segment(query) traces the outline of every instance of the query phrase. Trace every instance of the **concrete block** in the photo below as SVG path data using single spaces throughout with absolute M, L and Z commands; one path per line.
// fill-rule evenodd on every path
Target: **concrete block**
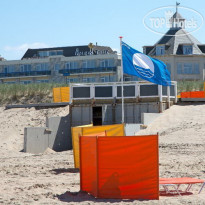
M 69 115 L 65 117 L 55 117 L 47 118 L 46 121 L 46 125 L 51 132 L 49 135 L 48 144 L 49 148 L 53 149 L 55 151 L 63 151 L 67 150 L 72 149 L 72 145 L 71 132 L 70 120 Z
M 48 147 L 49 132 L 46 129 L 46 127 L 28 127 L 24 129 L 24 152 L 32 153 L 34 154 L 43 153 Z
M 159 113 L 142 113 L 141 116 L 142 120 L 141 118 L 142 124 L 147 125 L 153 122 L 153 121 L 162 114 Z
M 125 124 L 125 132 L 126 136 L 134 136 L 136 132 L 140 131 L 140 128 L 141 124 Z

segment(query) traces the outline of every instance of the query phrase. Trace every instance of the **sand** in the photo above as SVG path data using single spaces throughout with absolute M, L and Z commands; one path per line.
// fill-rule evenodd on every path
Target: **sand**
M 205 189 L 200 195 L 196 194 L 200 187 L 199 185 L 194 185 L 191 190 L 192 194 L 184 196 L 161 196 L 159 201 L 116 200 L 110 200 L 96 199 L 85 193 L 79 192 L 80 188 L 79 173 L 74 167 L 72 150 L 58 153 L 48 148 L 44 153 L 36 155 L 22 152 L 23 146 L 23 139 L 24 127 L 31 126 L 45 126 L 45 116 L 65 116 L 68 112 L 68 107 L 62 108 L 35 110 L 34 108 L 28 109 L 18 109 L 4 110 L 4 108 L 0 108 L 0 197 L 0 203 L 5 204 L 74 204 L 78 203 L 83 204 L 169 204 L 205 204 Z M 201 104 L 189 104 L 185 105 L 175 105 L 165 112 L 144 130 L 140 131 L 140 134 L 155 134 L 159 132 L 160 177 L 182 177 L 184 176 L 205 179 L 205 105 Z

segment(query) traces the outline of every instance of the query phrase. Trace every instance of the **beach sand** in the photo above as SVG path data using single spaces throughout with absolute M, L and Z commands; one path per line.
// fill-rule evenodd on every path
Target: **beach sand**
M 23 147 L 24 127 L 37 126 L 45 126 L 45 120 L 46 116 L 63 116 L 69 113 L 68 107 L 38 110 L 32 109 L 16 109 L 4 110 L 4 108 L 0 108 L 0 198 L 0 204 L 74 204 L 78 203 L 83 204 L 169 204 L 205 204 L 205 188 L 201 194 L 196 194 L 200 188 L 200 185 L 193 185 L 190 195 L 178 196 L 160 196 L 160 201 L 116 200 L 96 199 L 89 195 L 80 191 L 80 183 L 78 170 L 74 168 L 73 155 L 72 150 L 58 153 L 48 148 L 44 153 L 36 155 L 22 152 Z M 192 177 L 201 179 L 205 179 L 205 105 L 201 104 L 173 105 L 169 110 L 167 110 L 144 130 L 137 134 L 154 134 L 159 133 L 159 149 L 160 177 Z

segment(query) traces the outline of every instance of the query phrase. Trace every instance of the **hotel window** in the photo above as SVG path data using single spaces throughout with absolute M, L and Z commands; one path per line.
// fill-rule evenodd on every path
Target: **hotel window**
M 82 68 L 95 68 L 96 64 L 97 63 L 93 60 L 89 60 L 87 61 L 83 61 L 82 64 Z
M 15 72 L 15 66 L 13 65 L 9 65 L 4 67 L 4 72 L 6 73 L 10 73 Z
M 165 55 L 165 46 L 156 46 L 156 54 L 157 56 L 164 55 Z
M 131 81 L 131 77 L 126 77 L 128 76 L 124 77 L 124 81 Z
M 184 74 L 192 74 L 192 63 L 184 63 Z
M 4 82 L 7 84 L 16 84 L 16 81 L 7 81 L 9 82 Z
M 191 45 L 183 45 L 183 54 L 185 55 L 189 55 L 193 53 L 193 46 Z
M 49 70 L 49 66 L 48 63 L 40 63 L 42 64 L 37 64 L 36 67 L 36 71 L 45 71 Z
M 177 63 L 177 74 L 182 74 L 183 73 L 182 70 L 182 63 Z
M 194 63 L 194 72 L 192 73 L 196 74 L 200 74 L 199 64 L 198 63 Z
M 31 81 L 27 80 L 29 81 L 21 81 L 20 84 L 26 84 L 24 85 L 30 84 L 33 82 Z
M 57 55 L 63 55 L 63 50 L 53 50 L 49 51 L 40 51 L 39 50 L 38 55 L 41 57 L 56 56 Z
M 49 56 L 49 52 L 47 51 L 39 51 L 38 54 L 40 57 L 48 57 Z
M 54 69 L 55 71 L 59 71 L 61 67 L 60 68 L 60 64 L 55 64 Z
M 100 82 L 109 82 L 109 76 L 105 76 L 100 78 Z
M 95 82 L 95 77 L 88 77 L 87 80 L 88 84 L 89 83 Z
M 87 78 L 83 78 L 83 83 L 87 83 Z
M 76 83 L 80 82 L 80 78 L 69 78 L 68 81 L 70 83 Z
M 35 83 L 48 83 L 50 81 L 48 80 L 36 80 Z
M 114 60 L 112 59 L 103 59 L 105 60 L 101 60 L 100 63 L 100 67 L 103 68 L 110 67 L 114 67 Z
M 72 61 L 70 62 L 66 62 L 65 64 L 65 68 L 68 69 L 77 69 L 78 67 L 78 63 L 76 61 Z
M 30 72 L 31 70 L 31 64 L 23 64 L 25 65 L 21 65 L 21 72 Z

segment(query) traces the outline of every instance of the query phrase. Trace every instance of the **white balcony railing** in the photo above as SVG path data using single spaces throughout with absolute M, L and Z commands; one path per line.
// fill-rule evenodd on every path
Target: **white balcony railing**
M 107 82 L 105 83 L 95 83 L 71 84 L 70 87 L 70 103 L 74 100 L 99 99 L 111 99 L 115 98 L 117 99 L 121 99 L 121 83 L 119 82 Z M 173 81 L 171 82 L 171 86 L 162 86 L 147 82 L 138 81 L 136 82 L 124 82 L 123 88 L 124 90 L 124 97 L 125 99 L 130 98 L 155 98 L 159 97 L 159 101 L 161 102 L 165 98 L 173 100 L 177 103 L 177 82 Z

